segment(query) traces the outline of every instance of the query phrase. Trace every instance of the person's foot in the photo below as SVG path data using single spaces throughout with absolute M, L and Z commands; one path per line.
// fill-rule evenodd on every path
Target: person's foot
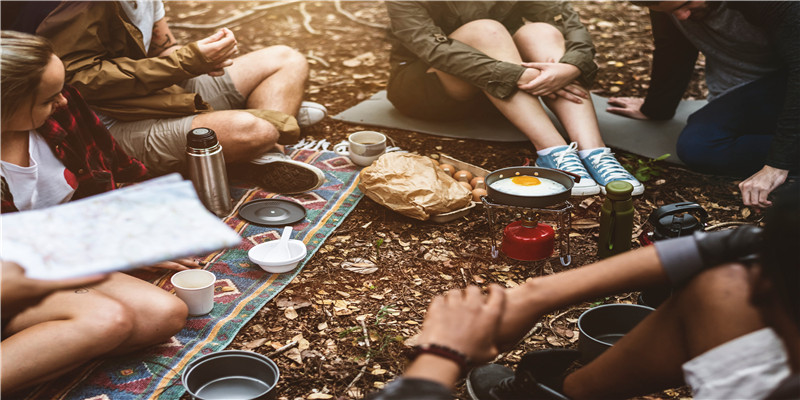
M 318 103 L 303 100 L 296 116 L 298 124 L 301 128 L 308 127 L 319 122 L 327 116 L 327 108 Z
M 587 157 L 583 159 L 586 168 L 600 187 L 603 194 L 606 194 L 605 185 L 610 182 L 615 181 L 625 181 L 629 183 L 633 186 L 632 196 L 641 195 L 644 191 L 644 185 L 640 182 L 621 165 L 609 148 L 600 148 L 591 152 Z
M 324 173 L 318 168 L 309 164 L 293 160 L 281 152 L 269 152 L 251 161 L 252 166 L 252 175 L 258 184 L 266 191 L 282 194 L 293 194 L 305 192 L 319 188 L 325 181 Z
M 561 170 L 576 174 L 581 177 L 580 182 L 576 182 L 572 188 L 571 195 L 576 196 L 583 196 L 594 195 L 600 193 L 601 189 L 584 166 L 579 157 L 577 151 L 577 143 L 573 142 L 568 146 L 561 146 L 556 148 L 548 154 L 543 156 L 539 155 L 535 164 L 536 166 Z

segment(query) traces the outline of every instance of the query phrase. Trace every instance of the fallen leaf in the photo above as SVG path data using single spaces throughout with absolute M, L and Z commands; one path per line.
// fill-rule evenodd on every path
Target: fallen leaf
M 341 266 L 346 270 L 362 274 L 370 274 L 375 272 L 379 269 L 376 264 L 370 260 L 362 258 L 354 258 L 349 260 L 342 263 Z
M 299 364 L 303 363 L 302 362 L 302 357 L 299 349 L 295 348 L 291 349 L 284 353 L 285 354 L 283 355 Z
M 572 229 L 590 229 L 595 228 L 600 226 L 599 222 L 594 219 L 588 218 L 579 219 L 572 222 Z
M 284 312 L 285 317 L 288 319 L 293 320 L 297 318 L 299 316 L 293 307 L 288 307 Z
M 261 339 L 257 339 L 243 343 L 243 347 L 251 350 L 261 346 L 265 343 L 266 343 L 267 339 L 265 338 L 259 338 Z
M 743 218 L 748 218 L 751 214 L 751 210 L 748 208 L 746 207 L 741 210 L 741 214 Z
M 328 327 L 327 322 L 323 322 L 319 324 L 318 323 L 317 329 L 321 331 L 327 329 Z
M 333 398 L 333 396 L 329 394 L 323 393 L 313 393 L 307 397 L 307 399 L 312 400 L 316 400 L 329 399 Z

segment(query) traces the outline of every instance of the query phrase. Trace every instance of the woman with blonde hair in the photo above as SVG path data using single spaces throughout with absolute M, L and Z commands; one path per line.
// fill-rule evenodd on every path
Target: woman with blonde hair
M 2 185 L 2 212 L 9 212 L 47 207 L 114 189 L 118 182 L 130 182 L 142 179 L 146 173 L 144 165 L 124 154 L 75 89 L 64 85 L 64 66 L 45 39 L 27 34 L 3 30 L 0 36 L 0 69 L 2 94 L 0 174 Z M 187 306 L 174 296 L 147 282 L 122 273 L 112 273 L 105 279 L 77 289 L 51 291 L 32 304 L 20 301 L 7 290 L 9 283 L 30 281 L 13 278 L 22 274 L 7 274 L 7 263 L 3 263 L 2 322 L 2 341 L 0 345 L 2 394 L 7 394 L 54 378 L 94 358 L 125 353 L 166 341 L 183 327 L 187 316 Z M 199 266 L 190 259 L 156 265 L 168 269 L 184 269 Z

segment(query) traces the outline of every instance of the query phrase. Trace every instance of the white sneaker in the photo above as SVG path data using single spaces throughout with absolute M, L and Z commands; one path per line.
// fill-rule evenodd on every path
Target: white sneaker
M 303 100 L 296 116 L 297 122 L 301 128 L 311 126 L 323 120 L 327 115 L 327 108 L 318 103 Z
M 319 188 L 325 181 L 324 173 L 318 168 L 309 164 L 293 160 L 283 152 L 269 152 L 251 161 L 254 166 L 252 174 L 254 178 L 263 189 L 270 192 L 282 194 L 293 194 L 306 192 Z

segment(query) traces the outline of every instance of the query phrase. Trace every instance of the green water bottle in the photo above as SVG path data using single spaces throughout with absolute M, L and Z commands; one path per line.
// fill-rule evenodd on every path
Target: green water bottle
M 603 259 L 626 251 L 631 248 L 634 210 L 631 195 L 633 187 L 630 183 L 623 181 L 611 181 L 606 186 L 606 192 L 607 196 L 601 208 L 600 221 L 600 228 L 598 242 L 598 256 Z

